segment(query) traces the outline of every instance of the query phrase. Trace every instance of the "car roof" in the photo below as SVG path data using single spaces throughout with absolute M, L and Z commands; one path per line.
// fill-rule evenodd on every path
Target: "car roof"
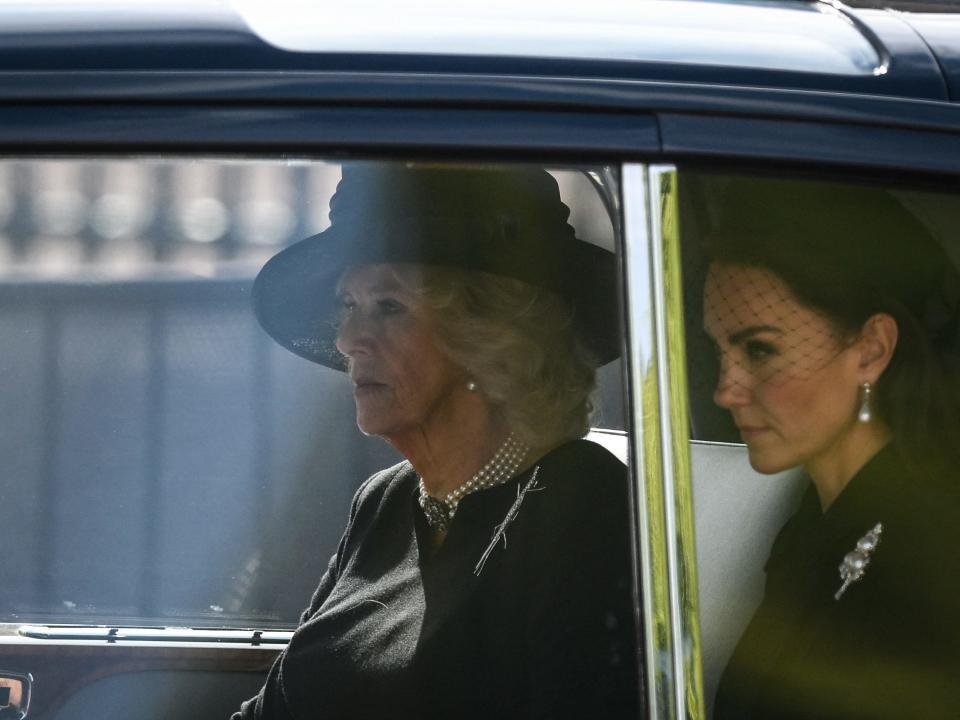
M 903 14 L 903 19 L 922 36 L 936 57 L 946 78 L 950 98 L 954 101 L 960 101 L 960 15 L 940 13 Z
M 130 1 L 34 0 L 29 3 L 0 3 L 0 91 L 10 85 L 14 96 L 33 93 L 13 76 L 27 71 L 61 73 L 118 71 L 257 72 L 378 72 L 618 79 L 818 90 L 943 101 L 958 98 L 960 37 L 928 21 L 910 22 L 905 14 L 874 10 L 856 10 L 834 3 L 805 0 L 596 0 L 589 2 L 489 0 L 483 3 L 428 0 L 401 6 L 382 0 L 362 0 L 334 5 L 320 2 L 240 0 L 230 3 L 213 0 Z M 929 32 L 934 40 L 928 44 L 920 35 Z

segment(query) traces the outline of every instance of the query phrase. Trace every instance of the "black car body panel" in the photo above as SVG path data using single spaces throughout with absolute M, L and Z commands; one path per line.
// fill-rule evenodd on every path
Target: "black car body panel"
M 712 31 L 697 38 L 698 47 L 647 50 L 643 33 L 651 29 L 640 20 L 618 29 L 619 46 L 609 51 L 596 39 L 591 46 L 564 48 L 551 39 L 549 22 L 544 24 L 532 50 L 520 54 L 520 41 L 507 42 L 503 50 L 466 46 L 458 54 L 438 52 L 429 37 L 416 35 L 399 50 L 379 52 L 368 49 L 379 38 L 375 33 L 339 44 L 356 50 L 328 49 L 321 38 L 311 52 L 284 49 L 256 34 L 242 15 L 218 3 L 206 2 L 188 11 L 176 2 L 170 9 L 108 4 L 57 8 L 59 12 L 25 11 L 16 5 L 0 9 L 0 70 L 27 72 L 193 71 L 201 74 L 195 93 L 220 72 L 268 72 L 282 83 L 283 73 L 304 72 L 477 75 L 510 80 L 527 77 L 651 80 L 663 82 L 819 90 L 936 100 L 948 99 L 943 75 L 929 47 L 903 18 L 886 12 L 848 9 L 816 2 L 726 3 L 726 11 L 753 11 L 767 23 L 765 31 L 737 25 L 736 16 L 722 22 L 701 22 Z M 691 19 L 714 7 L 713 3 L 692 0 L 675 4 L 680 18 L 665 31 L 682 30 L 688 12 Z M 770 29 L 802 22 L 812 14 L 822 20 L 822 26 L 806 31 L 801 27 L 783 43 Z M 833 47 L 814 41 L 810 31 L 832 27 L 843 32 L 844 45 Z M 776 70 L 769 67 L 783 56 L 789 58 Z M 600 17 L 600 21 L 615 24 L 616 16 Z M 538 57 L 537 47 L 551 48 Z M 420 43 L 421 53 L 409 50 Z M 631 30 L 638 38 L 631 44 Z
M 282 16 L 275 25 L 215 0 L 134 5 L 89 2 L 0 5 L 0 153 L 7 159 L 154 159 L 299 162 L 375 158 L 507 161 L 619 167 L 635 162 L 885 178 L 955 189 L 960 167 L 960 17 L 859 9 L 805 0 L 654 0 L 636 5 L 622 25 L 609 4 L 598 6 L 597 26 L 562 28 L 557 17 L 544 18 L 542 29 L 524 25 L 529 48 L 505 31 L 498 46 L 473 38 L 456 53 L 410 21 L 385 11 L 368 32 L 338 37 L 315 21 Z M 154 638 L 134 637 L 110 625 L 94 641 L 75 628 L 23 636 L 12 619 L 0 632 L 0 669 L 32 671 L 41 666 L 33 705 L 37 718 L 80 720 L 95 707 L 114 703 L 106 717 L 193 717 L 176 696 L 201 692 L 206 672 L 221 713 L 254 688 L 277 651 L 254 636 L 250 642 Z M 378 49 L 392 23 L 413 29 L 393 46 Z M 56 289 L 64 307 L 85 291 L 65 284 Z M 168 282 L 163 292 L 187 297 L 191 285 Z M 688 26 L 697 30 L 690 42 L 670 45 Z M 273 32 L 285 22 L 299 31 L 286 38 Z M 553 39 L 558 28 L 573 34 L 567 45 Z M 820 36 L 824 28 L 835 34 L 836 45 Z M 3 299 L 25 297 L 19 285 Z M 37 522 L 53 525 L 56 519 L 44 514 Z M 606 197 L 611 208 L 624 198 Z
M 954 102 L 960 101 L 960 18 L 954 15 L 938 14 L 914 14 L 906 20 L 922 37 L 934 54 L 946 79 L 950 99 Z

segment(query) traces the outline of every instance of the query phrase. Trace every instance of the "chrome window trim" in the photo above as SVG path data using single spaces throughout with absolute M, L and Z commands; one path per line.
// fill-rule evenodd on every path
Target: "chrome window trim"
M 651 215 L 651 248 L 654 270 L 654 295 L 661 408 L 660 420 L 664 462 L 664 506 L 671 606 L 671 624 L 675 639 L 674 661 L 679 669 L 675 688 L 682 717 L 701 719 L 705 717 L 700 646 L 699 603 L 696 568 L 697 558 L 695 545 L 691 461 L 689 446 L 690 425 L 683 306 L 684 289 L 682 283 L 676 167 L 661 165 L 649 167 L 649 207 L 657 209 Z
M 293 631 L 245 630 L 176 627 L 154 628 L 110 626 L 25 625 L 18 628 L 18 636 L 35 640 L 104 641 L 111 644 L 148 642 L 155 643 L 208 643 L 256 646 L 285 646 L 293 636 Z
M 682 310 L 679 268 L 679 246 L 675 215 L 665 218 L 676 198 L 668 192 L 675 187 L 676 167 L 664 165 L 625 164 L 622 173 L 626 315 L 629 354 L 627 368 L 631 398 L 632 450 L 639 538 L 642 615 L 645 631 L 646 684 L 649 715 L 653 718 L 704 718 L 697 609 L 696 556 L 694 544 L 685 363 L 682 333 Z M 663 230 L 665 222 L 673 223 L 668 233 Z
M 661 633 L 662 628 L 656 621 L 654 594 L 658 588 L 653 568 L 653 556 L 663 554 L 655 545 L 651 526 L 651 511 L 647 488 L 657 484 L 648 476 L 644 437 L 655 429 L 644 423 L 643 390 L 653 358 L 654 340 L 650 259 L 646 169 L 643 165 L 625 164 L 621 173 L 621 206 L 623 210 L 623 266 L 625 278 L 625 316 L 628 352 L 626 366 L 630 396 L 631 452 L 636 501 L 635 505 L 639 552 L 639 577 L 641 588 L 641 620 L 644 631 L 645 684 L 648 716 L 652 718 L 676 718 L 673 695 L 669 690 L 671 671 L 665 675 L 661 657 L 669 657 L 672 638 Z

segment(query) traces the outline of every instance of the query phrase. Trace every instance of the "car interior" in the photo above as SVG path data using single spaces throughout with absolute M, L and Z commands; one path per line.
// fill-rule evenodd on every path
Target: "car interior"
M 17 412 L 4 414 L 0 445 L 10 462 L 0 515 L 7 561 L 0 565 L 0 621 L 8 634 L 33 627 L 33 638 L 83 639 L 83 630 L 146 627 L 290 632 L 340 538 L 354 488 L 373 471 L 397 462 L 394 452 L 354 428 L 352 401 L 341 374 L 304 362 L 275 346 L 257 326 L 249 307 L 249 287 L 259 266 L 281 247 L 324 228 L 329 197 L 339 177 L 339 164 L 308 159 L 115 158 L 0 160 L 0 336 L 5 340 L 0 398 Z M 696 240 L 712 182 L 722 184 L 723 175 L 691 172 L 679 187 L 691 430 L 690 446 L 704 692 L 709 706 L 720 674 L 763 592 L 763 567 L 773 538 L 795 507 L 805 482 L 797 470 L 772 477 L 753 472 L 728 416 L 710 400 L 716 375 L 703 340 L 700 296 L 704 261 Z M 53 719 L 128 718 L 134 705 L 139 718 L 223 716 L 260 688 L 269 653 L 244 671 L 158 669 L 134 665 L 123 675 L 105 674 L 64 697 Z M 562 167 L 554 171 L 580 236 L 616 248 L 610 169 Z M 629 412 L 622 360 L 601 369 L 593 438 L 629 464 Z M 956 225 L 958 204 L 926 191 L 902 190 L 902 200 L 945 237 Z M 18 691 L 3 684 L 0 708 Z

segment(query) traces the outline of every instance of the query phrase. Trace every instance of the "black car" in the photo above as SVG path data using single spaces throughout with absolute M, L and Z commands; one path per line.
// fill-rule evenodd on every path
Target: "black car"
M 763 592 L 763 566 L 775 535 L 797 502 L 804 483 L 794 472 L 775 482 L 751 471 L 739 431 L 712 401 L 717 370 L 701 325 L 704 258 L 694 235 L 722 206 L 724 188 L 744 180 L 876 188 L 899 198 L 943 245 L 949 262 L 960 262 L 960 15 L 853 8 L 814 0 L 652 0 L 646 3 L 496 4 L 467 9 L 452 3 L 325 5 L 195 3 L 24 3 L 0 5 L 0 396 L 2 400 L 0 518 L 0 715 L 62 720 L 226 717 L 259 688 L 273 659 L 288 640 L 341 535 L 355 488 L 373 471 L 397 461 L 393 452 L 357 432 L 343 376 L 284 353 L 258 328 L 249 302 L 253 278 L 269 256 L 328 225 L 328 204 L 345 162 L 536 165 L 556 176 L 578 234 L 618 253 L 622 357 L 601 369 L 593 439 L 616 451 L 632 472 L 636 610 L 642 627 L 646 713 L 651 718 L 709 717 L 722 671 Z

